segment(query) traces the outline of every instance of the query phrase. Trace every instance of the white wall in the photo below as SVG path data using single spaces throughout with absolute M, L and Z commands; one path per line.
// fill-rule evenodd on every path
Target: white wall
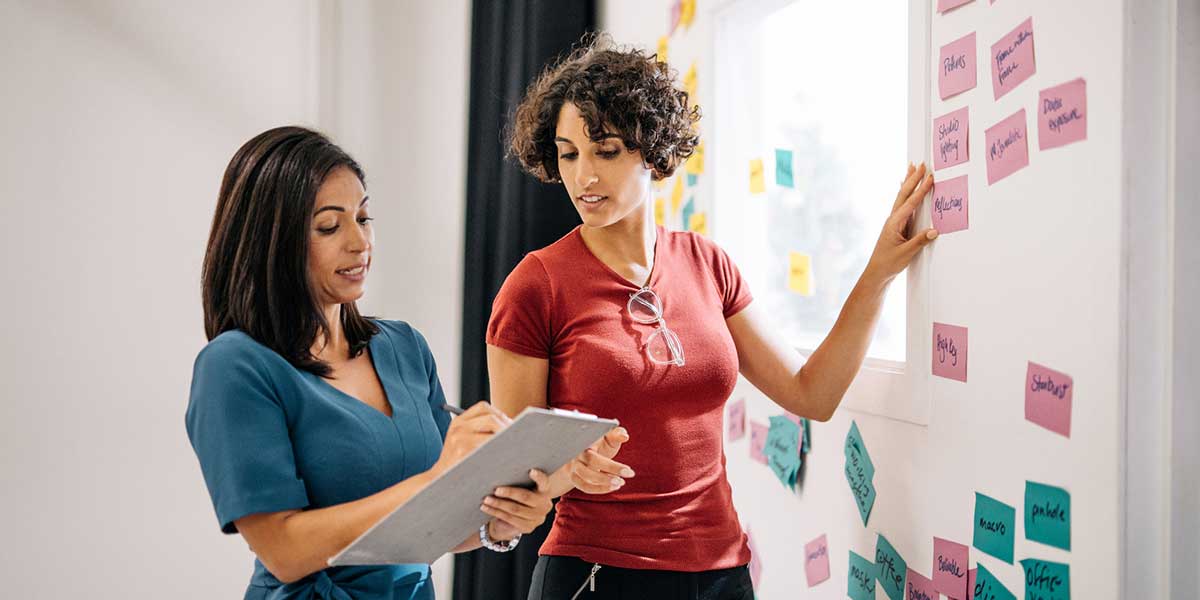
M 365 164 L 379 222 L 379 254 L 366 308 L 384 317 L 407 319 L 427 334 L 452 401 L 457 399 L 469 5 L 466 0 L 432 3 L 237 2 L 187 3 L 20 0 L 0 3 L 0 137 L 0 215 L 8 228 L 0 240 L 2 270 L 0 379 L 0 506 L 7 518 L 0 560 L 7 598 L 240 598 L 251 570 L 251 557 L 240 537 L 221 535 L 182 423 L 193 358 L 204 343 L 199 296 L 199 270 L 221 174 L 237 146 L 266 128 L 291 122 L 322 128 Z M 447 597 L 449 576 L 439 575 L 440 597 Z

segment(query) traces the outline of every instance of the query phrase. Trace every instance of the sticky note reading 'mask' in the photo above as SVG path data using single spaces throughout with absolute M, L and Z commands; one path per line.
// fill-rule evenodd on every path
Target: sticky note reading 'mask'
M 1087 139 L 1087 120 L 1086 81 L 1081 78 L 1040 91 L 1037 110 L 1038 122 L 1039 149 L 1044 150 Z
M 933 157 L 935 170 L 952 166 L 966 162 L 969 158 L 968 137 L 969 131 L 968 108 L 964 107 L 935 119 L 933 125 Z
M 934 375 L 964 382 L 967 382 L 967 355 L 968 333 L 967 328 L 934 322 L 933 327 L 933 344 L 932 371 Z
M 1029 164 L 1027 138 L 1026 117 L 1025 110 L 1022 109 L 985 131 L 985 156 L 988 184 L 991 185 L 1023 168 Z
M 998 99 L 1032 76 L 1036 71 L 1032 19 L 1030 17 L 991 46 L 991 64 L 994 98 Z
M 805 566 L 806 578 L 808 587 L 812 587 L 829 579 L 830 570 L 827 538 L 824 534 L 805 545 Z
M 945 99 L 975 87 L 977 83 L 976 50 L 976 34 L 973 32 L 940 48 L 939 54 L 938 73 L 939 96 Z
M 935 182 L 932 192 L 931 213 L 931 221 L 934 228 L 941 234 L 968 229 L 968 185 L 967 174 L 958 177 L 941 181 Z
M 1025 415 L 1026 419 L 1059 434 L 1069 438 L 1070 434 L 1073 382 L 1072 378 L 1065 374 L 1032 362 L 1028 362 L 1025 384 Z

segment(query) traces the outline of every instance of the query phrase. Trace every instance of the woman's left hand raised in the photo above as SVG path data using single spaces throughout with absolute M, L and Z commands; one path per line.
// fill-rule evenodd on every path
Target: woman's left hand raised
M 514 487 L 500 487 L 484 500 L 481 510 L 494 518 L 489 522 L 488 535 L 494 540 L 500 541 L 511 539 L 521 534 L 528 534 L 544 522 L 552 506 L 548 476 L 536 469 L 529 473 L 536 485 L 535 491 Z
M 932 174 L 926 175 L 926 167 L 923 162 L 918 168 L 910 164 L 905 178 L 897 195 L 890 215 L 885 223 L 876 246 L 866 268 L 864 275 L 874 276 L 885 282 L 889 282 L 910 263 L 920 249 L 937 237 L 938 233 L 932 228 L 910 235 L 912 216 L 934 184 Z

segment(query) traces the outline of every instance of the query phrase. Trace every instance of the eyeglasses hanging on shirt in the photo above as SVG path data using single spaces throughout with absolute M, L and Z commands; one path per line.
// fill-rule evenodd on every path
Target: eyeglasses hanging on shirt
M 661 300 L 649 287 L 643 287 L 631 295 L 626 307 L 634 321 L 644 324 L 657 324 L 657 327 L 647 340 L 642 348 L 650 360 L 658 364 L 682 366 L 685 364 L 682 345 L 677 335 L 665 325 Z

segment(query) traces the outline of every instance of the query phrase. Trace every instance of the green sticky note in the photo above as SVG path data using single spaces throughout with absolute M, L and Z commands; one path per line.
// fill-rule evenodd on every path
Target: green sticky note
M 979 563 L 977 569 L 974 593 L 974 598 L 988 600 L 1016 600 L 1016 598 L 997 578 L 986 569 L 982 563 Z
M 848 458 L 844 472 L 864 525 L 867 524 L 876 496 L 876 491 L 871 480 L 866 478 L 862 468 L 853 468 Z
M 1013 562 L 1015 508 L 977 492 L 974 517 L 974 531 L 973 544 L 976 548 L 1010 564 Z
M 811 446 L 810 430 L 812 425 L 810 420 L 806 418 L 801 418 L 801 425 L 803 433 L 802 449 L 802 453 L 809 453 Z
M 1020 562 L 1025 572 L 1025 600 L 1070 600 L 1069 565 L 1065 564 L 1033 559 L 1025 559 Z
M 693 198 L 688 198 L 682 209 L 682 223 L 685 230 L 688 226 L 695 209 Z
M 851 600 L 876 600 L 875 587 L 877 576 L 876 566 L 851 550 L 849 554 L 848 581 L 848 595 Z
M 905 561 L 883 535 L 879 534 L 877 538 L 875 561 L 878 572 L 878 580 L 883 589 L 891 600 L 902 600 L 904 595 L 904 588 L 907 566 Z
M 875 470 L 855 421 L 852 424 L 846 438 L 844 452 L 846 456 L 848 463 L 852 463 L 856 468 L 862 468 L 866 475 L 867 480 L 872 481 Z
M 786 187 L 794 187 L 793 168 L 793 154 L 791 150 L 775 149 L 776 159 L 776 183 L 781 186 Z
M 1064 489 L 1034 482 L 1027 481 L 1025 493 L 1024 524 L 1026 538 L 1069 551 L 1071 547 L 1070 532 L 1071 525 L 1070 508 L 1070 494 Z
M 694 174 L 688 173 L 687 176 L 687 187 L 693 187 L 697 184 L 698 176 Z
M 786 488 L 790 489 L 794 488 L 800 465 L 800 455 L 799 451 L 800 437 L 800 432 L 795 422 L 785 416 L 773 416 L 769 418 L 770 425 L 763 451 L 767 458 L 768 464 L 777 477 Z

